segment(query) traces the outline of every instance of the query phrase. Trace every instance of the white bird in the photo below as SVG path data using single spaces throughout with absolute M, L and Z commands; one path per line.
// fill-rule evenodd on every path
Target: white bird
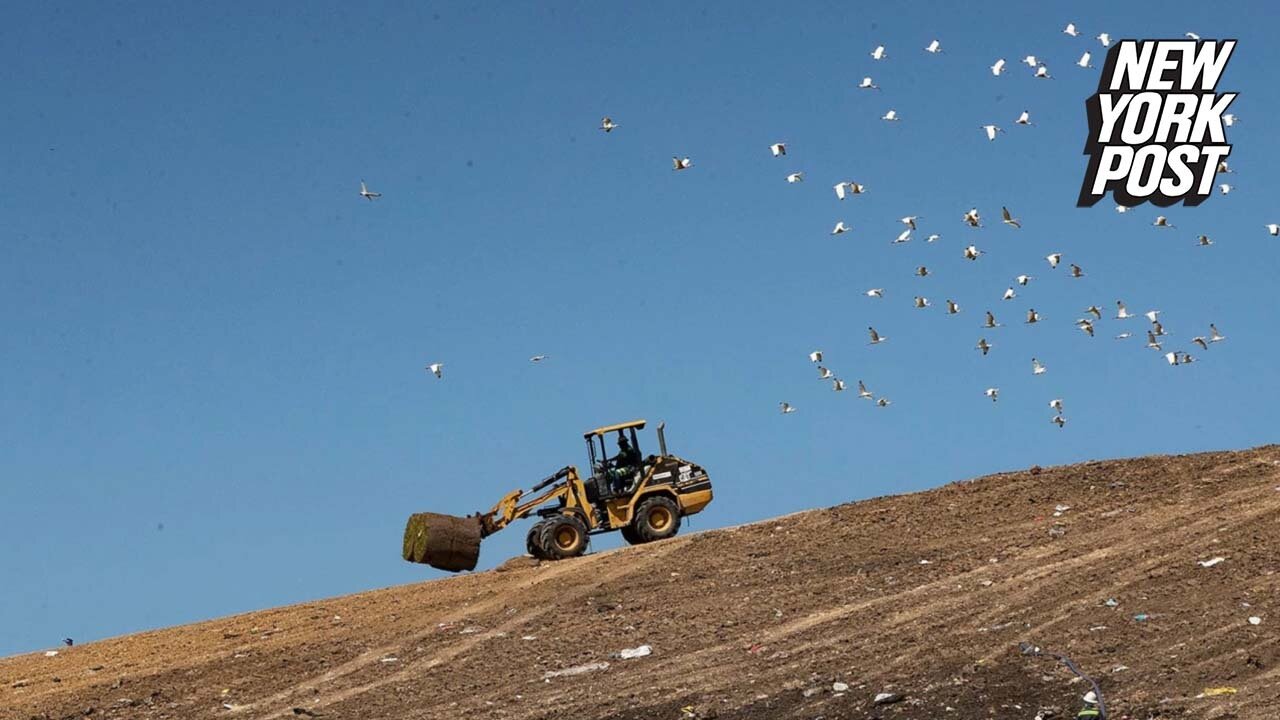
M 1093 314 L 1096 319 L 1100 320 L 1102 316 L 1101 310 L 1097 305 L 1092 305 L 1085 309 L 1085 313 Z
M 891 242 L 894 244 L 909 242 L 912 230 L 909 228 L 903 231 Z
M 787 175 L 786 177 L 786 181 L 791 184 L 798 183 L 803 181 L 803 172 L 795 172 Z
M 884 291 L 882 288 L 873 288 L 865 292 L 866 296 L 874 298 L 882 298 Z
M 1123 340 L 1128 338 L 1132 336 L 1132 333 L 1126 331 L 1115 336 L 1115 340 Z
M 1068 23 L 1063 32 L 1063 33 L 1068 35 L 1074 37 L 1078 36 L 1078 31 L 1073 23 Z
M 1152 330 L 1157 337 L 1166 335 L 1166 331 L 1164 329 L 1162 324 L 1158 321 L 1154 321 L 1152 324 Z
M 1205 339 L 1205 338 L 1201 336 L 1197 336 L 1192 339 L 1192 342 L 1200 347 L 1205 350 L 1208 350 L 1208 344 Z
M 1061 415 L 1058 415 L 1051 419 L 1051 422 L 1057 425 L 1061 429 L 1067 420 Z
M 1052 399 L 1048 404 L 1049 407 L 1055 410 L 1060 414 L 1063 410 L 1063 401 L 1060 399 Z
M 1121 205 L 1116 205 L 1115 209 L 1117 213 L 1123 214 L 1129 211 L 1130 209 L 1129 207 Z
M 981 227 L 979 214 L 976 208 L 973 208 L 965 213 L 962 220 L 971 227 L 977 228 Z
M 927 243 L 931 243 L 935 242 L 940 239 L 940 235 L 935 233 L 927 236 L 926 241 Z
M 999 388 L 992 387 L 988 388 L 984 391 L 984 395 L 989 398 L 994 402 L 996 402 L 998 398 Z
M 1047 368 L 1035 358 L 1033 357 L 1031 361 L 1033 366 L 1033 375 L 1038 375 L 1046 373 Z
M 935 54 L 942 52 L 940 45 L 940 40 L 935 39 L 930 42 L 930 44 L 924 48 L 925 51 L 930 53 Z
M 818 366 L 819 375 L 819 379 L 824 380 L 830 379 L 834 377 L 833 373 L 828 369 L 822 366 Z
M 859 89 L 867 89 L 880 90 L 879 86 L 875 85 L 871 77 L 867 76 L 863 78 L 858 86 Z
M 1229 114 L 1223 114 L 1221 118 L 1225 126 L 1229 127 L 1233 126 L 1238 117 L 1233 114 L 1227 113 Z
M 996 319 L 992 312 L 986 311 L 985 316 L 986 314 L 984 328 L 995 328 L 1002 327 L 1002 325 L 996 321 Z
M 1108 33 L 1103 33 L 1099 34 L 1096 38 L 1104 47 L 1109 47 L 1111 43 L 1111 39 Z
M 1015 298 L 1016 294 L 1013 288 L 1009 286 L 1006 290 L 1003 295 L 1002 300 L 1010 300 Z
M 914 299 L 914 306 L 917 308 L 926 308 L 930 306 L 930 302 L 926 297 L 920 296 L 916 296 Z
M 899 221 L 906 225 L 912 230 L 917 230 L 916 221 L 921 216 L 905 216 Z
M 1229 184 L 1224 183 L 1219 185 L 1219 187 L 1221 194 L 1226 195 L 1230 193 L 1233 188 L 1233 186 Z
M 949 299 L 946 301 L 948 314 L 957 314 L 960 310 L 960 306 L 956 303 Z
M 1025 322 L 1027 324 L 1034 324 L 1039 322 L 1041 318 L 1039 314 L 1033 309 L 1029 309 L 1027 313 L 1027 318 Z
M 844 221 L 838 221 L 837 223 L 831 232 L 832 235 L 837 235 L 847 232 L 852 229 L 845 225 Z
M 1123 302 L 1117 299 L 1116 304 L 1118 309 L 1117 312 L 1116 319 L 1127 319 L 1133 317 L 1133 315 L 1127 311 L 1127 308 Z
M 1075 264 L 1071 264 L 1071 277 L 1076 278 L 1084 277 L 1084 273 L 1081 267 Z
M 1037 68 L 1035 75 L 1036 78 L 1052 79 L 1052 76 L 1048 72 L 1046 66 L 1042 65 Z
M 891 109 L 880 119 L 887 121 L 898 121 L 899 119 L 897 115 L 896 110 Z
M 878 61 L 883 59 L 887 57 L 884 46 L 880 45 L 875 48 L 870 54 L 873 59 Z
M 859 398 L 868 399 L 873 399 L 873 395 L 866 387 L 862 380 L 858 380 L 858 392 Z
M 1219 332 L 1214 323 L 1210 323 L 1211 335 L 1209 342 L 1214 343 L 1222 341 L 1227 338 Z
M 438 378 L 442 378 L 443 363 L 436 362 L 438 363 L 433 363 L 426 366 L 425 369 L 436 376 Z
M 816 363 L 821 363 L 823 358 L 823 352 L 819 350 L 810 352 L 808 356 L 811 362 Z
M 1165 216 L 1162 215 L 1157 217 L 1153 223 L 1153 226 L 1157 227 L 1174 228 L 1174 225 L 1170 224 Z
M 1056 268 L 1058 265 L 1062 257 L 1062 253 L 1053 253 L 1045 257 L 1052 268 Z
M 1087 334 L 1091 337 L 1094 337 L 1095 333 L 1093 322 L 1087 319 L 1081 319 L 1076 322 L 1079 329 Z
M 619 126 L 608 116 L 602 118 L 600 129 L 605 132 L 608 133 Z
M 1093 67 L 1091 64 L 1091 52 L 1085 51 L 1077 62 L 1077 66 L 1082 68 L 1089 69 Z
M 1280 235 L 1280 224 L 1276 224 L 1272 223 L 1265 226 L 1268 232 L 1272 236 L 1276 236 Z
M 689 169 L 692 164 L 689 157 L 681 158 L 672 156 L 673 166 L 673 170 L 677 171 Z
M 1033 55 L 1029 55 L 1025 57 L 1021 61 L 1030 67 L 1035 68 L 1039 65 L 1037 58 Z
M 536 363 L 540 363 L 546 360 L 549 356 L 544 354 L 540 354 L 531 357 L 529 362 Z
M 926 266 L 918 266 L 914 274 L 920 277 L 926 277 L 931 273 Z
M 879 344 L 887 341 L 888 338 L 878 334 L 874 327 L 870 327 L 868 328 L 871 345 Z
M 786 144 L 782 142 L 780 142 L 769 145 L 773 157 L 777 157 L 786 155 Z
M 1161 344 L 1157 339 L 1155 333 L 1148 329 L 1147 334 L 1147 342 L 1146 347 L 1153 349 L 1158 351 L 1162 349 Z
M 1230 169 L 1227 160 L 1220 160 L 1218 164 L 1217 173 L 1230 174 L 1234 172 Z
M 1197 240 L 1197 244 L 1200 246 L 1209 246 L 1213 244 L 1213 241 L 1206 235 L 1200 235 Z
M 981 129 L 985 131 L 989 141 L 994 141 L 997 134 L 1005 131 L 997 126 L 992 124 L 987 125 L 981 126 Z
M 837 391 L 837 392 L 845 390 L 847 384 L 842 380 L 836 377 L 833 381 L 833 391 Z
M 1175 365 L 1179 364 L 1179 356 L 1178 352 L 1174 351 L 1165 354 L 1165 358 L 1170 365 Z
M 1035 125 L 1030 120 L 1029 115 L 1029 111 L 1024 110 L 1015 121 L 1016 124 L 1023 125 Z
M 786 414 L 793 413 L 796 409 L 787 402 L 780 402 L 779 404 L 781 413 Z
M 886 407 L 890 405 L 891 401 L 886 398 L 882 397 L 875 401 L 878 407 Z
M 1146 311 L 1145 316 L 1150 322 L 1155 323 L 1158 321 L 1158 316 L 1161 311 L 1159 310 Z
M 368 189 L 364 181 L 361 179 L 359 194 L 363 197 L 370 201 L 380 198 L 382 194 L 378 192 L 373 192 Z
M 846 199 L 847 195 L 853 194 L 854 195 L 863 193 L 865 189 L 864 185 L 851 181 L 843 181 L 834 185 L 833 188 L 838 199 L 842 200 Z
M 991 71 L 994 76 L 998 76 L 1002 74 L 1003 71 L 1006 64 L 1006 60 L 1002 58 L 996 61 L 990 68 Z
M 1021 227 L 1019 219 L 1013 217 L 1008 208 L 1002 206 L 1002 222 L 1015 228 L 1020 228 Z
M 975 348 L 980 350 L 984 356 L 987 355 L 992 346 L 992 345 L 987 342 L 985 338 L 981 338 Z
M 969 245 L 964 250 L 964 257 L 969 260 L 976 260 L 984 252 L 977 249 L 975 245 Z
M 1020 275 L 1015 278 L 1016 283 L 1022 286 L 1025 286 L 1035 277 L 1027 275 Z

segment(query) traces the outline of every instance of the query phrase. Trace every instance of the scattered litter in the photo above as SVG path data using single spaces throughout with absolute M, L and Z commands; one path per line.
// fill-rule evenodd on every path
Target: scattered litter
M 836 681 L 832 685 L 832 690 L 837 693 L 843 693 L 849 691 L 849 685 L 843 682 Z
M 1082 697 L 1083 702 L 1093 705 L 1097 705 L 1097 695 L 1094 691 L 1090 690 Z
M 1206 568 L 1212 567 L 1224 561 L 1226 559 L 1223 557 L 1216 557 L 1209 560 L 1198 561 L 1199 565 Z
M 1063 504 L 1059 504 L 1055 506 L 1055 510 L 1053 514 L 1054 517 L 1061 517 L 1065 513 L 1071 509 L 1071 506 Z
M 1249 624 L 1256 626 L 1261 624 L 1262 620 L 1259 616 L 1252 616 L 1248 618 Z
M 25 687 L 29 685 L 30 681 L 29 679 L 20 679 L 12 684 L 10 687 L 16 689 Z
M 1103 631 L 1109 629 L 1104 625 L 1100 625 L 1098 626 L 1094 626 L 1089 628 L 1089 632 L 1098 632 Z
M 596 662 L 558 670 L 545 672 L 543 676 L 544 680 L 559 677 L 573 676 L 590 672 L 607 669 L 609 666 L 609 662 Z
M 474 634 L 480 631 L 481 628 L 474 626 L 467 626 L 460 630 L 458 634 Z
M 816 687 L 808 688 L 802 692 L 803 697 L 808 698 L 813 696 L 821 692 L 821 689 Z
M 1117 673 L 1122 672 L 1129 669 L 1128 666 L 1122 665 L 1118 665 L 1110 671 L 1113 673 Z
M 525 641 L 533 641 L 537 639 L 537 637 L 532 635 L 526 635 L 521 637 L 521 639 Z
M 990 587 L 993 583 L 993 581 L 989 580 L 984 580 L 979 583 L 984 587 Z
M 763 650 L 764 646 L 760 644 L 756 643 L 748 647 L 746 650 L 749 654 L 756 654 Z
M 1143 622 L 1147 621 L 1150 617 L 1147 613 L 1139 613 L 1134 616 L 1133 619 L 1138 622 Z
M 617 654 L 622 659 L 634 659 L 649 656 L 652 652 L 652 647 L 646 644 L 634 648 L 624 649 Z
M 380 658 L 380 662 L 385 663 L 392 663 L 399 662 L 399 658 L 392 656 Z
M 1237 688 L 1228 686 L 1218 687 L 1206 688 L 1198 697 L 1209 697 L 1238 694 Z
M 875 705 L 883 705 L 896 703 L 901 701 L 905 698 L 900 694 L 883 692 L 876 695 L 873 701 Z
M 45 657 L 53 657 L 59 655 L 58 651 L 54 650 L 49 650 L 44 653 Z
M 928 565 L 933 563 L 929 560 L 925 559 L 921 559 L 919 562 L 920 565 Z
M 1052 537 L 1063 537 L 1066 533 L 1066 527 L 1060 524 L 1056 524 L 1048 530 L 1048 534 Z
M 1104 604 L 1108 607 L 1112 607 L 1112 608 L 1116 607 L 1120 604 L 1116 599 L 1112 598 L 1108 598 Z
M 775 608 L 774 610 L 774 614 L 775 618 L 779 618 L 783 617 L 783 612 L 779 609 Z

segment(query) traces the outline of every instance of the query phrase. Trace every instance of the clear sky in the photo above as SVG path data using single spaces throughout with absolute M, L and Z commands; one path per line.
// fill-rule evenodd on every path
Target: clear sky
M 513 3 L 49 3 L 0 5 L 0 322 L 0 654 L 435 577 L 399 558 L 402 523 L 415 510 L 467 514 L 584 456 L 582 430 L 635 417 L 667 421 L 670 448 L 710 469 L 717 499 L 691 526 L 716 527 L 1014 468 L 1118 456 L 1251 446 L 1275 440 L 1278 242 L 1262 225 L 1280 221 L 1274 3 L 1075 3 L 1069 11 L 1016 3 Z M 1219 88 L 1236 91 L 1232 195 L 1165 212 L 1178 229 L 1151 228 L 1156 209 L 1077 208 L 1088 97 L 1099 72 L 1073 66 L 1103 30 L 1113 37 L 1235 37 L 1241 41 Z M 1112 321 L 1117 298 L 1135 312 L 1160 308 L 1173 348 L 1191 350 L 1202 362 L 1175 368 L 1120 329 L 1143 335 L 1145 320 Z M 893 400 L 881 409 L 819 381 L 806 353 L 817 348 L 838 375 Z M 485 541 L 483 568 L 523 551 L 524 523 Z M 1107 312 L 1092 341 L 1071 325 L 1091 303 Z M 1229 339 L 1205 352 L 1189 344 L 1212 321 Z M 867 194 L 839 203 L 830 186 L 846 178 L 866 184 Z M 915 241 L 891 246 L 907 214 L 922 216 Z M 1054 80 L 1036 80 L 1019 59 L 1030 52 L 1047 63 Z M 1018 273 L 1036 276 L 1014 301 L 998 298 Z M 1054 397 L 1066 400 L 1066 428 L 1050 425 Z M 1020 232 L 998 224 L 1001 204 L 1023 219 Z M 960 215 L 976 205 L 988 227 L 967 229 Z M 385 197 L 370 203 L 356 195 L 362 178 Z M 960 253 L 971 241 L 988 253 L 971 264 Z M 990 144 L 978 127 L 989 122 L 1007 130 Z M 671 155 L 691 156 L 694 168 L 673 173 Z M 1038 327 L 1019 322 L 1029 306 L 1046 318 Z M 608 136 L 595 128 L 607 113 L 621 126 Z M 1051 272 L 1043 255 L 1061 250 L 1065 266 Z M 983 335 L 996 347 L 984 359 L 972 347 Z M 979 329 L 989 307 L 1006 327 Z M 445 362 L 443 381 L 422 370 L 431 361 Z M 868 324 L 891 339 L 869 348 Z M 769 143 L 787 141 L 787 157 L 771 158 Z M 986 68 L 1003 56 L 1009 68 L 997 79 Z M 1079 262 L 1086 277 L 1068 279 L 1065 262 Z M 854 89 L 869 74 L 882 91 Z M 1012 124 L 1025 108 L 1037 125 Z M 831 237 L 837 219 L 855 231 Z M 1032 355 L 1049 368 L 1033 378 Z M 945 52 L 922 52 L 936 36 Z

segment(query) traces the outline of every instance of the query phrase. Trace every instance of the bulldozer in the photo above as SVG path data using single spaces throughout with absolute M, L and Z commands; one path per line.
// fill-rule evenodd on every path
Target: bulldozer
M 574 465 L 567 466 L 535 484 L 530 490 L 516 489 L 505 494 L 489 511 L 461 517 L 430 512 L 416 513 L 409 518 L 404 534 L 402 554 L 404 560 L 454 572 L 475 569 L 482 540 L 516 521 L 535 515 L 539 518 L 528 531 L 525 545 L 530 555 L 541 560 L 558 560 L 580 556 L 587 551 L 590 535 L 618 531 L 629 544 L 647 543 L 676 536 L 684 517 L 702 511 L 713 498 L 709 476 L 702 466 L 668 453 L 665 438 L 665 422 L 656 427 L 659 454 L 642 456 L 636 432 L 646 427 L 645 419 L 595 428 L 584 433 L 591 476 L 583 478 Z M 611 457 L 606 441 L 616 437 L 618 448 Z

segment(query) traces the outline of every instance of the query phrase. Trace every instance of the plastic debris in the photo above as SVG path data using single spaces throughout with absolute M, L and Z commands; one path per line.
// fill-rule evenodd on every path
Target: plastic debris
M 1214 566 L 1224 561 L 1226 559 L 1220 556 L 1207 560 L 1198 561 L 1198 565 L 1202 567 L 1209 568 Z
M 625 649 L 619 652 L 618 655 L 621 659 L 633 659 L 645 657 L 652 653 L 652 647 L 646 644 L 633 648 Z
M 1134 616 L 1133 619 L 1138 622 L 1143 622 L 1147 621 L 1150 617 L 1147 613 L 1139 613 Z
M 1209 697 L 1238 694 L 1237 688 L 1228 686 L 1224 686 L 1222 687 L 1217 687 L 1207 688 L 1201 693 L 1200 697 Z
M 44 653 L 45 657 L 53 657 L 59 655 L 58 651 L 54 650 L 49 650 Z
M 901 701 L 905 698 L 900 694 L 883 692 L 876 695 L 873 701 L 875 705 L 883 705 L 896 703 Z
M 608 662 L 596 662 L 553 671 L 548 671 L 544 673 L 543 680 L 559 677 L 573 676 L 595 671 L 607 669 L 610 665 Z
M 399 662 L 399 658 L 392 656 L 380 658 L 380 662 L 385 663 L 392 663 Z
M 1108 607 L 1112 607 L 1112 608 L 1116 607 L 1120 604 L 1116 599 L 1112 598 L 1108 598 L 1104 604 Z
M 849 685 L 843 682 L 836 681 L 832 684 L 832 688 L 833 692 L 840 693 L 847 692 L 849 689 Z
M 1252 616 L 1248 618 L 1248 624 L 1256 626 L 1261 624 L 1262 620 L 1259 616 Z

